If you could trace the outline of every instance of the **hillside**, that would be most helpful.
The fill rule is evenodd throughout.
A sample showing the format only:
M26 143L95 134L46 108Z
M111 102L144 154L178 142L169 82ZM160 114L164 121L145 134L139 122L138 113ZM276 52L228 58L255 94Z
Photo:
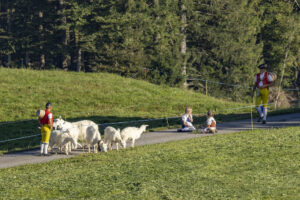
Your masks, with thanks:
M105 73L81 73L58 71L37 71L21 69L12 69L0 68L0 99L3 106L0 113L0 121L11 121L35 118L35 113L37 109L42 109L48 100L53 104L53 112L55 117L61 115L67 118L71 118L91 116L102 116L152 118L181 115L184 111L184 108L188 105L192 106L195 113L204 113L209 109L216 110L220 110L243 105L206 96L202 94L171 87L154 85L147 82L126 78L111 74Z

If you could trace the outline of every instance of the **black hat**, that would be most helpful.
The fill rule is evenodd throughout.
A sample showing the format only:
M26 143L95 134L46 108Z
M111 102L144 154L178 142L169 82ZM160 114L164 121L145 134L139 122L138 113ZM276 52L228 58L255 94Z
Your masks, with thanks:
M257 67L260 69L267 69L267 64L262 64Z
M50 102L47 102L46 104L46 108L50 108L48 107L52 106Z

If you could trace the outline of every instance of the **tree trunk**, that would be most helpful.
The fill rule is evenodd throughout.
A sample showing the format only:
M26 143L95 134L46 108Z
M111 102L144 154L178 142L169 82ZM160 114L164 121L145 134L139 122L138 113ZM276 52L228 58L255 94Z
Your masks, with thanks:
M29 66L30 61L29 54L28 50L26 50L25 55L25 65L28 66Z
M81 55L82 51L81 53L81 49L82 48L78 47L78 54L77 67L76 71L79 72L81 71L81 57L82 59Z
M186 55L186 48L187 50L186 43L186 35L187 17L187 10L184 4L182 4L181 7L181 22L182 24L181 31L183 35L182 41L181 44L181 52L183 59L182 70L182 74L184 78L184 80L183 87L186 88L188 84L187 83L187 71L186 64L187 66Z
M67 26L66 28L63 32L62 43L63 49L62 56L61 54L62 60L61 67L66 71L68 70L70 63L71 58L70 57L68 50L67 51L68 42L70 38L69 28ZM67 19L64 13L63 12L65 8L64 0L59 0L60 10L62 11L61 22L62 25L65 26L67 25Z
M74 31L75 39L76 52L75 54L77 57L78 58L74 60L76 60L76 71L79 72L81 71L81 48L79 44L79 33L76 29L75 27Z
M293 85L296 90L293 91L295 97L296 96L298 99L298 83L297 85L299 72L297 69L295 69L294 74L295 75L294 80L295 80Z
M86 72L84 71L86 71L85 66L84 60L85 56L84 55L84 51L81 50L81 67L82 71Z
M156 44L158 45L161 39L161 36L159 31L158 30L155 34L155 44ZM155 9L159 8L159 0L155 0L153 2L154 4L154 8L157 8ZM159 13L156 13L156 18L155 18L156 20L155 24L157 24L158 26L160 18Z
M277 94L275 102L275 109L277 109L279 97L280 95L282 82L284 77L286 65L287 60L289 51L289 45L287 49L286 49L284 61L283 65L282 70L280 81L278 88Z
M2 28L3 29L4 28L3 25L4 24L2 18L3 13L2 8L2 1L0 0L0 30ZM2 56L0 52L0 66L2 66Z
M278 102L280 94L281 87L283 80L285 72L286 66L287 61L290 48L290 44L291 45L293 41L292 37L293 39L295 32L295 27L293 23L292 22L293 29L292 33L289 36L287 43L287 47L286 47L284 60L282 70L280 81L278 88L277 94L275 102L275 109L277 108L278 104ZM289 20L288 23L290 23Z
M43 17L43 12L41 11L39 11L40 24L39 28L40 34L40 42L44 40L43 27L42 21ZM40 69L45 69L45 55L43 51L43 45L40 45L40 53L41 51L40 58Z
M300 69L298 69L296 73L296 83L295 83L297 91L296 89L295 93L296 91L296 96L298 101L298 105L300 105L299 98L300 97L299 92L300 86L299 88L300 82Z
M10 7L10 3L8 1L7 6L7 30L9 35L11 32L11 11L12 11ZM11 56L10 52L7 56L7 65L10 66L11 64Z

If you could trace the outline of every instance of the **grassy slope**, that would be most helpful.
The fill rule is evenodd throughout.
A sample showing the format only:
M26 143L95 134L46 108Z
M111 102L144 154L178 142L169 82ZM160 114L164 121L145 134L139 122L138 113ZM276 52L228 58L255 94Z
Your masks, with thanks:
M68 159L58 160L47 163L30 165L0 170L0 189L1 197L5 199L31 198L36 199L44 198L57 199L83 198L104 199L240 199L300 199L300 167L299 143L300 133L299 128L286 128L284 129L258 130L251 132L245 132L193 139L176 142L146 146L123 150L118 152L114 151L104 154L83 155Z
M135 117L141 117L146 118L172 116L182 114L186 105L191 105L196 113L204 112L208 109L219 110L231 107L235 107L241 104L216 99L211 97L207 97L201 94L170 87L154 85L144 81L138 81L133 79L123 78L116 75L104 73L94 73L88 74L71 72L55 71L37 71L18 69L10 69L0 68L0 98L3 106L0 113L0 121L11 121L36 118L34 117L36 109L44 108L44 104L48 101L53 102L53 112L56 116L61 115L69 118L91 116L100 116Z

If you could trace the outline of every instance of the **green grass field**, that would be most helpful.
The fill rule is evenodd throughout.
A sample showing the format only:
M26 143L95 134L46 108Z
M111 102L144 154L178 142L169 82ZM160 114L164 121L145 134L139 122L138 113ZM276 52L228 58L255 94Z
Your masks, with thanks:
M2 199L143 199L270 199L300 199L300 153L299 149L300 135L300 128L285 128L282 129L259 130L207 137L167 143L138 147L131 149L95 154L87 154L67 159L63 159L40 164L35 164L0 170L0 193Z
M176 88L172 88L165 86L159 86L143 81L120 77L121 76L105 73L81 73L58 71L37 71L21 69L12 69L0 68L0 98L3 106L0 113L0 121L11 121L35 118L35 113L37 109L43 109L46 102L49 101L53 103L53 112L55 116L61 115L66 118L87 117L93 116L119 118L152 118L179 115L183 113L186 106L191 105L196 113L202 113L207 111L208 109L217 110L238 106L243 104L220 100L197 93Z
M37 134L39 133L37 120L32 120L8 124L1 124L1 122L22 120L27 119L34 119L36 110L43 109L47 101L52 102L54 118L60 116L70 121L75 121L81 119L90 119L97 123L113 122L174 116L178 116L182 114L186 106L190 105L196 114L202 113L203 114L209 109L217 112L226 113L238 113L242 110L235 110L227 111L228 108L245 106L245 104L216 99L202 94L177 88L173 88L151 84L145 81L136 80L106 73L82 73L58 71L38 71L22 69L14 69L0 68L0 99L1 103L0 116L0 141L3 140ZM4 143L0 143L0 154L7 151L32 148L39 144L39 137ZM166 120L150 122L151 128L159 127L168 125ZM178 119L174 120L168 120L169 125L181 123ZM139 124L129 124L132 125L141 125Z

